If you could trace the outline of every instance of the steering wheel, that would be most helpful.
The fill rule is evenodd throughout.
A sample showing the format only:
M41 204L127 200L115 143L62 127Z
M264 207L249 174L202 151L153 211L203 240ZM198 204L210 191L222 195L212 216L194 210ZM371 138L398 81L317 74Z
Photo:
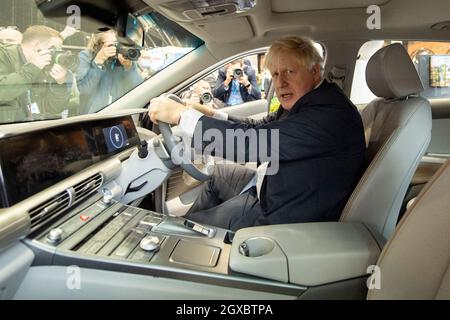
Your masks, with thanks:
M206 161L203 161L205 165L203 169L199 169L194 165L190 156L191 152L186 152L186 147L182 140L173 134L171 127L168 123L158 121L159 128L164 140L164 143L167 148L173 163L178 164L191 176L195 179L201 181L206 181L210 179L214 171L214 158L210 156L206 156ZM160 97L167 97L179 103L184 104L184 102L177 96L173 94L164 94Z

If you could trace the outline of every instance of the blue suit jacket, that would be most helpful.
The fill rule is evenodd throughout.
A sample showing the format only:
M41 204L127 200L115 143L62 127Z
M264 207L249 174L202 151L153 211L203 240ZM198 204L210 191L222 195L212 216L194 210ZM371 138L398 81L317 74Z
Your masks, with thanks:
M356 108L340 89L334 84L324 81L319 87L300 98L289 112L281 108L276 112L259 121L230 117L227 122L203 116L196 127L196 135L212 128L220 130L224 140L222 147L217 148L216 156L227 157L226 129L242 129L245 135L252 128L259 134L262 130L279 130L279 169L276 175L266 175L262 185L260 199L253 208L230 226L235 230L246 226L319 221L335 221L339 219L341 212L358 181L364 165L365 141L362 120ZM249 135L244 146L235 147L234 154L244 156L247 161L253 159L261 160L250 146L260 146L261 139L265 139L268 146L272 146L271 134ZM215 140L203 141L203 149ZM236 157L228 160L236 161Z

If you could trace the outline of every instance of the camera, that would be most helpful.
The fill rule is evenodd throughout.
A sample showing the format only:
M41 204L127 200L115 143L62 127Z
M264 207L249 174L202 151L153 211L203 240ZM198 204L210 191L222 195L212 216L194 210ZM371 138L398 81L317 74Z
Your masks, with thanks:
M67 69L68 69L72 70L76 68L78 61L78 57L69 50L65 50L57 48L55 49L51 49L50 52L52 59L52 65L57 64L58 64Z
M136 48L136 47L124 45L120 43L118 43L116 44L117 54L122 54L123 57L131 61L136 61L140 58L141 54L140 49Z
M201 93L200 99L200 103L202 104L206 104L210 103L213 99L213 97L211 93L207 92L206 92L202 94Z
M235 78L239 78L243 76L243 70L238 68L234 70L233 73L233 77Z

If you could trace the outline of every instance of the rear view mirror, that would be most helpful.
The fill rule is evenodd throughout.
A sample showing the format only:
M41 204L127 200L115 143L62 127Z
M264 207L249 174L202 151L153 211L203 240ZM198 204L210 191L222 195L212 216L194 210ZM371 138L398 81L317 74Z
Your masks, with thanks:
M135 12L148 12L149 9L144 3L139 6L129 4L127 0L117 0L113 1L107 0L54 0L50 1L44 0L35 0L38 8L45 17L62 24L66 24L69 17L75 12L79 16L78 19L82 19L82 23L78 24L77 28L81 27L81 31L93 33L107 29L115 29L122 43L129 45L142 46L144 41L144 30L139 21L132 13Z
M129 13L127 20L125 31L125 37L131 40L134 44L139 46L143 46L144 42L144 30L142 26L137 18L130 14Z
M129 60L136 61L140 58L141 54L141 49L143 48L144 40L144 29L139 21L136 17L131 14L127 14L120 17L117 21L116 28L119 42L118 51L120 53L129 59Z
M124 1L95 0L55 0L51 1L43 0L35 0L38 8L46 18L63 25L67 24L68 19L70 19L74 13L77 15L80 22L75 28L80 28L81 31L92 33L100 31L98 30L106 27L113 28L118 22L118 17L121 12L129 12Z

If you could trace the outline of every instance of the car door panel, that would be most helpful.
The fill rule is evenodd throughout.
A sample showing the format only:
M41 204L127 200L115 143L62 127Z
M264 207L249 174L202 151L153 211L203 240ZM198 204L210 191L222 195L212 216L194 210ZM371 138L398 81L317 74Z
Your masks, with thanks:
M432 135L432 139L428 148L427 153L433 155L437 155L445 157L450 157L450 118L446 119L433 119Z
M413 178L412 183L414 185L427 183L434 174L450 155L450 99L430 99L433 119L432 126L432 135L430 144L426 153Z
M450 156L450 98L446 99L434 99L430 100L432 111L433 118L432 139L429 147L426 154L437 156L448 157Z
M249 102L244 103L239 105L227 107L221 110L231 115L247 117L262 114L262 113L267 114L268 106L267 100L261 99Z

